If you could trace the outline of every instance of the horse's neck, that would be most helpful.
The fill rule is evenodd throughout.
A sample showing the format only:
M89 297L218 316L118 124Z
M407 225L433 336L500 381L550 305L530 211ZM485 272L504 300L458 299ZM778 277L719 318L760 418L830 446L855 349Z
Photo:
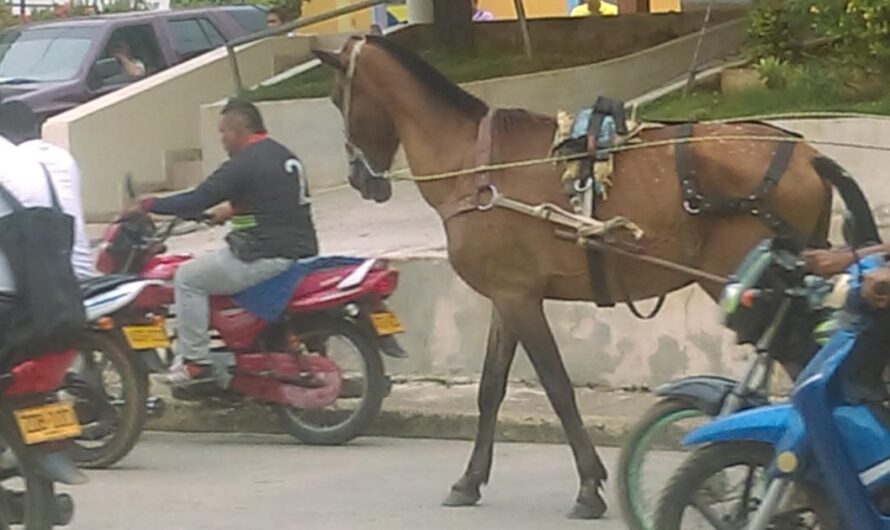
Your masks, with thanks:
M408 165L415 176L429 176L465 169L471 164L476 147L478 121L440 101L423 90L404 90L404 84L402 90L393 90L388 98L393 119L404 149ZM431 182L418 181L418 187L425 200L434 207L454 197L460 179L442 179Z

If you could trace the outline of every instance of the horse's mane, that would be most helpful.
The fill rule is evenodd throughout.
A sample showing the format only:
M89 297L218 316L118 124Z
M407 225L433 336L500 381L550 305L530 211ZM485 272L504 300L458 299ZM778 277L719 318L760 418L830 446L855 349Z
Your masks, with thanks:
M481 119L488 111L488 106L480 99L465 91L425 61L412 51L395 42L384 37L371 35L366 37L368 43L375 45L386 52L409 72L424 86L447 103L468 114L474 119Z

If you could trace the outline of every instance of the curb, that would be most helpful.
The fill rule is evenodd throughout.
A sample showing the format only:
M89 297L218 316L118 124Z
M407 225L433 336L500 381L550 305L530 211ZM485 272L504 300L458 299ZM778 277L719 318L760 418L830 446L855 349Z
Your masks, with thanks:
M248 402L233 408L214 407L203 404L168 400L163 417L149 418L145 429L157 431L200 433L214 432L235 433L280 434L284 432L279 426L276 416L270 407ZM456 440L473 440L476 432L477 418L475 414L451 414L425 413L421 411L383 410L367 431L365 435L404 438L426 438ZM565 439L561 425L556 419L503 417L498 422L496 440L502 442L545 443L564 443ZM594 444L605 446L619 446L636 419L626 417L584 416L587 431Z

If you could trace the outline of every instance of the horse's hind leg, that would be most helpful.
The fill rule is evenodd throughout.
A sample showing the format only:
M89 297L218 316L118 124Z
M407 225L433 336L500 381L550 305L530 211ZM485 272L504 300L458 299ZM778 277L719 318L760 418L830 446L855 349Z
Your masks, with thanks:
M488 482L492 464L494 439L499 408L505 395L509 371L514 357L517 344L516 335L505 328L497 309L493 309L485 360L477 397L479 416L475 445L466 471L454 486L443 504L447 506L468 506L476 504L481 497L480 490L481 485Z
M503 306L502 315L508 328L515 330L534 367L552 405L561 422L574 455L580 479L580 491L570 517L582 519L594 519L602 517L606 510L606 504L599 491L607 477L607 473L584 427L576 402L575 393L559 353L558 348L546 318L541 300L525 300Z

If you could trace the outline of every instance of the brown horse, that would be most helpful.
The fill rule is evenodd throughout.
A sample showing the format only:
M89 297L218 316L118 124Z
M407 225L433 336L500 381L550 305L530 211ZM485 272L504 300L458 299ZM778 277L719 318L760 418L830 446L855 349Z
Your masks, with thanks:
M423 198L443 216L450 262L460 278L493 303L492 321L478 395L479 421L475 444L465 473L453 486L445 505L474 505L481 498L480 487L489 480L497 416L518 342L522 343L564 429L575 458L580 479L580 490L571 517L600 518L607 509L600 490L608 474L583 426L573 389L543 309L543 300L594 300L586 253L573 243L555 238L552 224L505 209L479 210L492 184L505 196L531 204L547 202L571 208L561 181L562 168L548 162L538 165L495 172L482 178L477 173L418 183ZM350 182L368 198L384 201L390 194L389 182L379 177L389 169L401 141L413 175L429 175L476 167L480 162L481 135L491 134L487 158L496 163L549 157L557 121L521 110L501 110L491 116L487 105L458 87L412 53L381 37L352 38L339 52L316 51L316 56L339 73L333 99L343 115L352 163ZM646 233L641 245L647 253L716 274L729 275L756 243L772 233L753 215L695 215L683 207L679 181L674 172L674 146L665 146L622 153L617 158L608 199L597 205L597 217L606 219L621 215L637 223ZM839 168L806 145L796 145L780 183L768 196L769 208L812 243L825 243L830 216L831 182L848 179ZM776 143L730 141L696 144L688 148L696 185L702 193L749 196L759 185L778 148ZM657 297L692 283L690 276L623 258L605 256L605 280L613 293L622 286L620 301ZM775 129L755 124L721 125L695 125L692 135L778 134ZM644 131L642 140L674 138L675 126ZM875 226L866 205L858 225ZM712 297L719 295L720 285L702 285ZM486 116L490 116L490 134L482 131Z

